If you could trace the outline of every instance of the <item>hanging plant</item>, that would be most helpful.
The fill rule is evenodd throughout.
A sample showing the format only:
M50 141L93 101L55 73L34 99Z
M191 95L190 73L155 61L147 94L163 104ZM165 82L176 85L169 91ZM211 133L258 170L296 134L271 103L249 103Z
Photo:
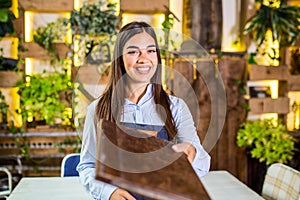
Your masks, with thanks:
M85 1L79 11L75 10L71 11L71 16L69 20L73 34L85 35L96 36L111 36L116 34L119 21L118 17L116 15L116 5L112 3L105 3L101 1L95 4L89 4Z
M253 39L257 42L258 46L262 45L266 37L267 30L272 30L273 41L277 40L281 46L289 46L293 45L298 38L300 34L300 28L299 30L300 22L300 7L287 5L284 1L280 1L279 7L273 6L274 2L270 0L268 4L263 4L263 0L259 0L260 4L260 8L257 10L256 14L249 19L244 28L244 34L252 33Z
M52 60L59 59L59 57L55 44L56 41L63 41L63 40L66 36L67 32L67 28L68 27L64 26L64 20L66 19L58 19L57 21L48 23L44 26L42 27L38 27L36 31L34 32L33 37L34 41L46 49L49 55L52 59Z

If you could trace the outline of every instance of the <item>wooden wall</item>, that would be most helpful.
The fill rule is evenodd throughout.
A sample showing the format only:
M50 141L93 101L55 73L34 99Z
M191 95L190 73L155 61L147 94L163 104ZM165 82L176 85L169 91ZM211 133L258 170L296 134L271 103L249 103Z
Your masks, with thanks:
M208 150L212 158L211 163L211 170L227 170L244 182L247 183L247 157L243 149L236 146L236 139L237 131L241 123L245 122L246 116L246 111L243 107L246 102L243 96L239 91L242 86L239 82L245 80L246 60L244 57L228 56L224 56L218 60L218 69L205 70L214 67L211 61L201 61L197 62L197 68L202 68L202 76L198 71L196 76L194 75L195 71L193 64L187 61L174 61L173 66L174 69L184 76L191 86L197 97L200 114L200 118L198 122L196 122L198 126L198 133L205 149ZM213 80L204 80L203 77L207 75L206 73L215 73L215 76L221 76L223 81L226 95L226 102L222 102L222 97L217 99L211 100L211 92L220 92L215 87L221 87L216 85ZM174 75L172 92L179 94L187 100L188 105L194 103L189 101L189 94L182 89L182 81ZM212 109L220 109L217 116L212 116ZM217 104L220 104L224 103L226 109L213 107ZM220 137L216 134L218 130L222 130ZM222 124L222 117L225 118L224 126L220 127ZM207 87L208 83L210 86L210 91ZM195 110L190 110L194 115ZM216 145L213 141L217 141ZM212 150L211 145L214 145ZM213 119L212 117L218 117Z

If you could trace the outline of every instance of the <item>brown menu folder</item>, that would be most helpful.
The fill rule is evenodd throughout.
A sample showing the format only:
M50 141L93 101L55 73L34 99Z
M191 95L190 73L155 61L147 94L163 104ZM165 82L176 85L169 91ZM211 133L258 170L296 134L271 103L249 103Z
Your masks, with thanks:
M97 150L96 173L96 179L103 181L124 189L130 192L138 194L151 199L195 199L199 200L204 199L210 199L204 187L184 154L180 153L176 153L171 149L172 143L138 131L134 129L124 127L108 121L103 120L98 127L97 134Z

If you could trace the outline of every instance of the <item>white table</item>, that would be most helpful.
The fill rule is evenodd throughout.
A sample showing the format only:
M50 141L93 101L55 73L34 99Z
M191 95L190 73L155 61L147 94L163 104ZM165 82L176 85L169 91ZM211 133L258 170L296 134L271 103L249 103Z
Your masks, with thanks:
M21 179L20 183L18 184L9 197L9 200L77 200L85 200L92 199L87 193L82 186L79 181L79 177L44 177L30 178L26 177ZM211 171L203 178L201 180L208 193L212 200L258 200L263 198L261 197L240 181L236 178L226 171Z
M23 177L11 194L8 199L11 200L87 200L92 199L80 183L78 177L35 177L31 178L27 177Z
M211 199L216 200L260 200L264 198L262 197L252 190L246 185L240 181L235 177L228 172L226 171L211 171L204 177L201 180Z

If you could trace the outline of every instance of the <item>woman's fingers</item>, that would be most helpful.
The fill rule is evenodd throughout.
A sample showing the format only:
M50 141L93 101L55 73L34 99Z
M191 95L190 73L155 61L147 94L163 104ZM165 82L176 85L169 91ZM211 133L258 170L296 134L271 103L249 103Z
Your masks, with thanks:
M172 149L176 152L184 152L187 156L189 162L192 163L196 155L196 151L195 147L191 144L187 142L182 142L184 143L180 143L172 146Z
M122 189L119 188L115 190L110 197L110 200L135 200L135 198L126 191Z

